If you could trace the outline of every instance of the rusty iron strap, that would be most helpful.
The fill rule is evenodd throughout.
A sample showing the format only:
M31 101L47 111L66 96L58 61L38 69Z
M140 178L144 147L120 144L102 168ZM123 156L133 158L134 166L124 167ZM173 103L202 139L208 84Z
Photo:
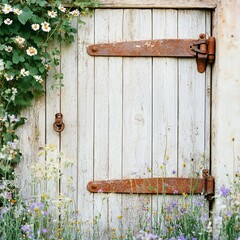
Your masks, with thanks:
M90 45L87 49L88 54L92 56L96 56L129 57L195 57L197 53L192 50L194 43L198 40L190 39L163 39L159 40L153 40L135 41L123 42L113 43L109 43Z
M114 193L137 194L181 194L185 193L190 194L198 194L203 193L207 195L214 195L214 178L210 176L206 178L151 178L133 179L129 179L97 181L92 181L88 183L87 188L89 192L96 193L100 192L107 193Z

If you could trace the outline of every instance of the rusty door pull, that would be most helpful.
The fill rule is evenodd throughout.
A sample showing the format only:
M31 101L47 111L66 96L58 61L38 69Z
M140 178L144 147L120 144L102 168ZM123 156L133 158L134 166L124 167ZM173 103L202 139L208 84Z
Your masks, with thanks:
M207 40L205 34L200 34L198 39L166 39L152 40L132 41L126 42L106 43L100 44L90 45L87 49L88 54L92 56L97 56L120 57L192 57L196 57L198 71L201 73L205 72L207 63L213 63L215 56L215 38L210 36Z
M63 122L63 117L62 113L56 113L55 116L55 122L53 124L53 129L57 132L62 132L64 130L65 126L65 124Z
M208 196L212 196L214 193L214 178L208 174L208 170L204 169L202 178L150 178L128 179L111 180L99 181L92 181L88 183L87 188L89 192L95 193L99 192L108 193L114 193L137 194L184 194L182 193L189 194L198 194L203 193Z

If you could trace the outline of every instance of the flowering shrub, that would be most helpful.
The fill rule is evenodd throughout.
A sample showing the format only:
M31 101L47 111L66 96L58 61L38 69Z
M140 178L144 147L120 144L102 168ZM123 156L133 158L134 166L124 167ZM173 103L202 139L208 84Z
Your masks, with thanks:
M34 97L44 93L43 83L50 67L59 64L59 60L56 56L60 53L56 48L51 52L46 51L50 41L54 39L68 43L74 42L74 34L77 30L71 26L71 21L74 17L78 17L81 12L87 13L90 7L96 6L96 2L92 1L65 1L69 6L68 8L64 7L59 0L54 0L48 1L42 0L34 1L26 0L22 1L18 0L2 0L0 6L0 96L0 101L8 112L18 114L22 107L29 106ZM55 78L63 77L56 73ZM74 6L80 7L80 9L73 9Z
M0 128L1 132L0 141L0 179L3 177L8 178L13 170L13 166L20 161L20 152L16 145L18 138L15 131L18 126L24 123L24 118L18 117L22 108L31 105L32 99L40 95L44 94L44 82L47 76L49 69L59 65L59 57L60 51L56 48L50 51L48 47L50 42L54 40L61 42L70 43L74 41L75 28L71 26L71 22L76 16L82 24L80 15L89 13L91 8L97 6L97 2L93 0L70 0L64 1L65 5L59 0L2 0L0 4ZM61 80L63 76L60 72L55 72L54 77L57 80Z

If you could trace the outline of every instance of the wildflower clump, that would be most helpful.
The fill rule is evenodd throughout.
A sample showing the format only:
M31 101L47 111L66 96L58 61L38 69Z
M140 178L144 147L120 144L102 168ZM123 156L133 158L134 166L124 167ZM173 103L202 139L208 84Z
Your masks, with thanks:
M219 239L240 239L240 173L236 171L234 179L230 187L226 187L225 185L221 186L221 187L217 196L216 197L216 202L217 208L221 210L215 214L214 219L216 227L219 237Z

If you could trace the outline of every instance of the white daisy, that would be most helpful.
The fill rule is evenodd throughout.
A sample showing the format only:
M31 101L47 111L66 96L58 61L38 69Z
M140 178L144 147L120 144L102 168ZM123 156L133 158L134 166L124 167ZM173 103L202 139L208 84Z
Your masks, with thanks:
M8 52L11 52L13 48L10 46L5 46L4 50Z
M3 59L0 59L0 71L4 70L4 63Z
M19 15L23 14L22 13L22 10L15 8L17 9L13 9L14 14Z
M39 24L33 24L32 23L31 28L35 31L39 30L40 26Z
M35 75L34 78L37 82L42 83L43 81L42 77L39 75Z
M33 47L28 47L27 51L26 49L27 55L32 56L36 55L37 53L37 49Z
M7 81L9 81L13 80L13 76L5 74L6 75L4 75Z
M42 24L41 22L41 27L44 32L50 32L51 28L49 25L51 25L47 22L43 22Z
M11 25L13 22L14 21L8 18L4 20L4 23L7 25Z
M52 18L56 18L57 16L57 12L55 11L48 11L48 16Z
M15 41L19 44L23 44L25 41L25 39L19 36L18 35L15 39Z
M10 6L11 5L5 4L3 9L1 10L6 14L7 14L13 11L12 7Z
M62 6L62 5L61 3L58 7L58 8L61 12L65 12L66 10L66 8Z
M71 12L69 13L75 17L79 16L80 13L78 9L76 9Z
M24 68L20 70L20 74L23 76L29 76L30 72L25 70Z

